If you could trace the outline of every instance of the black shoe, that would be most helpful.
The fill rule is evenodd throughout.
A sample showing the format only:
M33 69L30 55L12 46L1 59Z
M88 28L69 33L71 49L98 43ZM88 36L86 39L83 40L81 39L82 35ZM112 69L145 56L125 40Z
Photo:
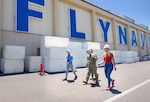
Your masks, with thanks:
M77 77L79 76L75 76L74 80L77 80Z
M62 80L65 81L68 79L66 78L64 79Z
M95 80L95 84L98 84L100 82L96 81Z

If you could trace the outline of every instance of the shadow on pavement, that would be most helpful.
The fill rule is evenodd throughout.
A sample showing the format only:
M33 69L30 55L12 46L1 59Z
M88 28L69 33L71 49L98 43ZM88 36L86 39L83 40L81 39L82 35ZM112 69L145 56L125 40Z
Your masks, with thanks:
M41 76L46 76L48 74L44 73L44 74L37 73Z
M118 94L122 93L122 92L116 89L112 89L109 91L113 94Z
M91 83L91 87L100 87L99 81L98 83Z
M68 83L73 83L75 81L73 80L67 80Z

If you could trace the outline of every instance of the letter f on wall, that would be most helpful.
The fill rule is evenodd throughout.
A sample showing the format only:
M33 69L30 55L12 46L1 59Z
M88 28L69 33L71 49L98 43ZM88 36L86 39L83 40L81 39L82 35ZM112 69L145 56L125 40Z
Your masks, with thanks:
M39 5L44 6L44 0L17 0L17 30L19 31L23 31L28 32L28 23L29 25L28 21L29 23L28 17L30 16L38 18L41 18L39 19L43 18L43 17L42 13L37 11L31 10L30 11L28 2L31 2Z

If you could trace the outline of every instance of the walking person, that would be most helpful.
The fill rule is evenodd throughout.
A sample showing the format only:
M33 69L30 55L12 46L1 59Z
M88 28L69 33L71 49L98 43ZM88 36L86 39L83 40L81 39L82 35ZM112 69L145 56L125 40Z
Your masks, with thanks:
M87 56L87 61L86 65L88 68L88 72L86 76L86 80L83 81L83 83L87 84L90 76L90 74L94 74L96 79L96 83L98 83L98 77L96 64L97 58L97 56L94 52L93 54L90 49L88 50L87 51L88 55Z
M98 59L97 55L94 53L93 49L90 49L91 53L94 54L95 54L96 59ZM94 79L94 74L92 72L90 80L94 80L95 78ZM96 68L97 68L97 67L96 66Z
M113 86L114 86L114 82L115 80L110 77L111 75L112 70L113 72L113 67L116 72L116 65L113 54L110 52L110 47L107 43L104 47L105 53L103 54L103 58L104 60L97 65L101 65L101 64L105 63L104 72L105 70L105 75L108 81L108 85L107 90L110 90L111 88L111 83L112 85Z
M74 80L78 79L77 78L77 75L73 69L73 56L71 54L70 49L67 49L66 54L67 52L67 58L66 56L67 61L66 64L67 66L65 79L62 80L65 81L66 81L68 76L69 69L72 69L70 70L74 73L75 77Z

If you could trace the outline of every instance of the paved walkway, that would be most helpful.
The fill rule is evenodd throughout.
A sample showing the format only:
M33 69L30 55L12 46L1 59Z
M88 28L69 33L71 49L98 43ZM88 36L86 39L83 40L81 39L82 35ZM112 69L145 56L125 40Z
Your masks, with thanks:
M62 81L65 75L64 73L54 74L45 74L45 75L41 77L38 73L22 74L5 76L0 76L0 102L105 102L138 102L150 102L150 97L149 99L150 91L150 62L148 61L146 62L141 62L129 64L123 64L117 65L117 71L112 72L112 77L116 80L115 87L110 91L106 91L105 89L107 85L107 81L104 75L104 73L103 68L98 68L99 77L100 81L99 82L99 86L95 85L93 81L89 80L89 84L85 85L82 82L85 78L87 72L86 68L81 69L77 69L78 78L75 82L71 80L74 79L73 73L69 73L68 80L69 81Z

